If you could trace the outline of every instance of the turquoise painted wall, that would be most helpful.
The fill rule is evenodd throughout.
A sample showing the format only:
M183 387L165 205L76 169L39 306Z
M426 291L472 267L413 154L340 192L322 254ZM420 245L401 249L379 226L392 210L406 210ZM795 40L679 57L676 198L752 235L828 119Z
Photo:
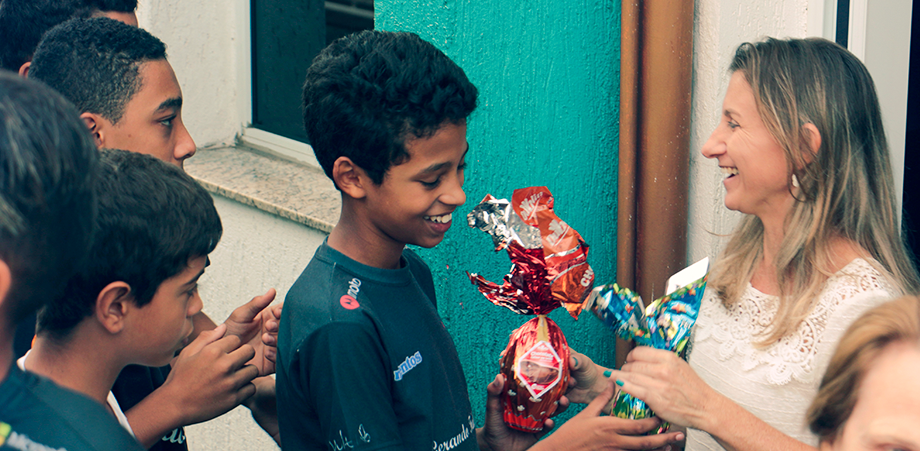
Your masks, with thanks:
M619 93L619 2L614 0L577 0L564 2L543 0L376 0L376 28L383 30L416 32L457 62L480 91L479 106L468 122L469 153L466 180L467 203L455 213L454 224L443 243L433 249L419 251L432 269L437 286L440 313L454 339L464 367L478 425L482 424L486 386L498 371L498 357L512 331L530 318L490 304L470 283L464 272L479 272L496 282L511 268L506 252L492 253L490 236L466 226L465 216L487 193L509 198L516 187L547 185L556 199L556 214L582 234L590 246L589 260L597 275L598 284L615 280L616 242L617 126ZM589 312L574 322L562 308L552 314L568 338L570 346L607 365L613 366L614 338ZM580 409L570 409L567 417Z

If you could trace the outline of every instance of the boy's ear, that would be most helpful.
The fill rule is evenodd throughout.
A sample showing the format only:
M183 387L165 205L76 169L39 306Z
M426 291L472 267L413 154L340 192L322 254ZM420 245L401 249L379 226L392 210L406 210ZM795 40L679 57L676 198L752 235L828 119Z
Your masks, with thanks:
M353 198L359 199L366 196L366 184L371 182L365 171L353 162L350 158L342 156L336 159L333 165L332 173L334 182L342 192Z
M31 65L31 61L27 61L20 67L18 71L18 75L24 78L28 78L28 73Z
M4 312L4 303L9 293L12 283L12 275L9 266L0 258L0 312ZM0 318L0 325L4 324L5 318Z
M79 115L85 124L86 124L92 135L97 148L104 148L105 140L105 134L108 132L105 129L105 122L103 122L101 116L94 113L84 112Z
M108 331L113 334L119 333L125 327L125 318L130 309L133 304L133 297L130 286L126 283L122 281L116 281L105 286L99 293L96 300L95 311L95 316L98 322Z

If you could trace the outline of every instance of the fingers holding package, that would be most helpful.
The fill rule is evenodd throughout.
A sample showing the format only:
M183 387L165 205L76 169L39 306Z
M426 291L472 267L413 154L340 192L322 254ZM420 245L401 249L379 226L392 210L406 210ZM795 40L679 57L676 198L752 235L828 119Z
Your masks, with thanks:
M638 347L629 353L621 371L612 371L612 377L623 391L646 402L658 417L679 426L686 426L705 429L704 421L711 416L707 414L711 407L721 396L700 378L688 363L672 352L645 347Z

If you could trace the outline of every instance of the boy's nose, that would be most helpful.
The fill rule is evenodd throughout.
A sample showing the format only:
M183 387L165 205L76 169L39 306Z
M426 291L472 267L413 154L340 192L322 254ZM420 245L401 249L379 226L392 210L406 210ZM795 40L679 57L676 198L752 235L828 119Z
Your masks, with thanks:
M189 303L187 315L189 317L193 316L200 312L203 308L203 302L200 295L196 292L193 298Z
M465 203L466 197L465 192L462 187L463 182L462 178L457 178L454 183L452 183L450 187L440 198L441 202L447 205L459 206Z
M194 156L197 150L196 144L190 134L181 122L176 125L180 128L176 131L179 135L174 150L174 157L179 163L181 168L183 165L185 160Z

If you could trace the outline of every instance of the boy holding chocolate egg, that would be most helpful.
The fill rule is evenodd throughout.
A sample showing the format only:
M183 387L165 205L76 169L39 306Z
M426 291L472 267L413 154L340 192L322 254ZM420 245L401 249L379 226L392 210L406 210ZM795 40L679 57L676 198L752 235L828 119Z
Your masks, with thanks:
M279 332L277 366L278 414L283 449L526 449L540 437L508 429L503 422L499 396L505 381L500 375L489 386L485 427L475 428L464 375L452 340L437 313L433 280L427 265L405 245L432 247L440 242L451 225L452 213L467 200L462 188L467 151L466 120L475 108L478 92L458 66L435 47L411 33L366 31L339 39L321 52L308 70L303 93L305 127L318 161L342 195L341 218L287 295ZM637 434L653 428L654 419L643 422L597 417L614 392L611 385L584 411L535 447L572 449L611 446L639 449L663 446L676 440L676 434L645 437L624 437L621 433Z

